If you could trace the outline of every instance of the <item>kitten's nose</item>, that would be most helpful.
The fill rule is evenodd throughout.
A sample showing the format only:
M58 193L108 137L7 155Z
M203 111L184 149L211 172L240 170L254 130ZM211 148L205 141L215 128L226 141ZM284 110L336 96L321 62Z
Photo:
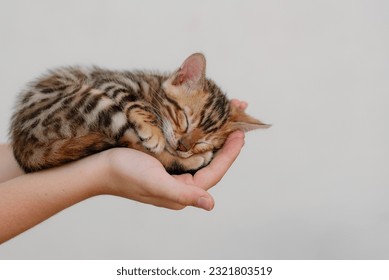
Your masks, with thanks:
M182 151L180 152L185 152L189 151L191 147L190 146L186 141L181 140L179 141L178 142L177 150Z

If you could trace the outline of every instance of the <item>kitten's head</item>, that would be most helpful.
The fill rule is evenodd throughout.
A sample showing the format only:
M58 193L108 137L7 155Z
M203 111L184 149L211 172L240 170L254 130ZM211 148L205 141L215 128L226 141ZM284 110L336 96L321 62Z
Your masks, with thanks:
M206 78L205 72L206 66L206 61L204 56L198 52L188 57L179 69L171 75L163 84L163 89L167 96L168 102L164 109L163 131L167 140L167 150L171 153L183 158L187 158L195 154L205 153L210 151L215 152L222 147L228 135L235 130L242 130L246 132L255 129L269 127L260 121L248 115L242 110L232 105L220 88L211 80Z

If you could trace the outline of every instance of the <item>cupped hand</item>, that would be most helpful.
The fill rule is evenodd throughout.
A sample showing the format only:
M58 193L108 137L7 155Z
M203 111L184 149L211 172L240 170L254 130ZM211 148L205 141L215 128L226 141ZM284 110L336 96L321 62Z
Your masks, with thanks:
M212 210L214 206L214 200L207 190L219 182L237 157L244 144L244 133L240 131L236 131L229 136L222 148L208 166L200 170L193 175L187 174L177 175L173 176L168 174L160 162L153 157L142 152L136 150L125 148L116 148L104 152L105 161L108 166L109 173L104 175L105 180L102 182L106 189L105 193L123 197L145 203L176 210L182 209L187 206L194 206L208 210Z
M244 133L241 131L234 131L227 139L223 147L218 152L209 165L199 170L193 175L189 174L173 175L168 174L160 162L153 157L137 150L122 148L111 149L103 153L106 158L104 160L108 167L109 173L104 175L105 181L102 185L106 186L105 193L116 195L145 203L176 210L185 208L187 206L194 206L208 210L212 210L214 206L214 198L206 191L219 182L238 156L244 144ZM230 104L244 111L247 107L247 103L233 98Z

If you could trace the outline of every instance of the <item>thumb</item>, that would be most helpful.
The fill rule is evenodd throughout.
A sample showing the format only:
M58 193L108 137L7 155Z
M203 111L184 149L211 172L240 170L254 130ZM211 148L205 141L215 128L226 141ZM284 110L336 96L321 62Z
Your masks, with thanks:
M210 194L204 190L196 186L190 185L185 185L177 188L172 195L176 202L182 205L198 207L208 211L212 210L214 207L214 200Z
M186 184L180 181L176 181L172 176L170 181L169 179L164 185L169 187L161 188L158 189L162 192L159 195L175 203L186 206L192 206L196 207L201 208L208 211L212 210L214 207L214 200L210 194L206 191L201 188L194 185Z

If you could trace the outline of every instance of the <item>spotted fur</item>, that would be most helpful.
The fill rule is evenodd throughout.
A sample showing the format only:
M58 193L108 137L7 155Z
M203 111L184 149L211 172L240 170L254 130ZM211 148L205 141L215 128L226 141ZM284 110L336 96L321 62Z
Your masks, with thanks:
M243 111L231 106L226 96L213 81L205 77L205 57L199 53L189 56L178 70L169 75L164 75L145 72L114 71L98 68L67 67L54 70L34 81L21 93L12 119L10 132L14 155L21 167L27 172L31 172L64 164L113 147L129 147L145 152L157 158L171 174L177 174L187 172L194 172L210 162L215 152L220 149L229 133L237 129L249 130L266 126L261 122L247 115Z

